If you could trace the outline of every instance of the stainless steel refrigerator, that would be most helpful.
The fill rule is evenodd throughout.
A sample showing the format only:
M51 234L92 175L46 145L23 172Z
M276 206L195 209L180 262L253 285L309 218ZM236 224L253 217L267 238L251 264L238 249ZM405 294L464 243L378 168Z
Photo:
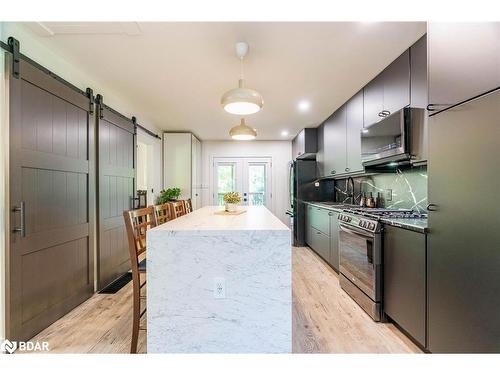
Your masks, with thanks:
M293 235L292 241L294 246L305 246L305 202L310 201L332 201L334 198L334 180L317 180L317 164L315 160L299 160L290 161L289 168L289 203L290 207L286 214L291 216L292 221Z
M428 175L429 221L428 248L428 347L431 352L481 352L485 353L500 352L500 89L433 115L429 120L429 154Z

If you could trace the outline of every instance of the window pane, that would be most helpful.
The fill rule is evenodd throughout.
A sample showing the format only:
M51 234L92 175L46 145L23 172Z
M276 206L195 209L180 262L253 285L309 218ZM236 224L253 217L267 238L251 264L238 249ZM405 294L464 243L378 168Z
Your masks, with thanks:
M265 165L249 165L248 171L249 175L249 205L265 205Z
M235 180L234 165L217 165L217 179L218 183L217 192L218 192L217 197L217 205L223 205L223 196L225 193L235 191L235 186L236 182Z

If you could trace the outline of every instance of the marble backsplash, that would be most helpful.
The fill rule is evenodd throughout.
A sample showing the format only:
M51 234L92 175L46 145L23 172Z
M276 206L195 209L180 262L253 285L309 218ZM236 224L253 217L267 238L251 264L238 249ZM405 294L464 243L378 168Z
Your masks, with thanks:
M384 173L362 176L354 178L354 192L355 204L359 204L362 194L371 193L375 199L379 192L382 199L380 206L386 208L398 208L411 209L421 212L425 212L427 205L427 168L424 166L405 170L398 170L394 173ZM335 200L340 202L350 203L347 188L347 179L335 180Z

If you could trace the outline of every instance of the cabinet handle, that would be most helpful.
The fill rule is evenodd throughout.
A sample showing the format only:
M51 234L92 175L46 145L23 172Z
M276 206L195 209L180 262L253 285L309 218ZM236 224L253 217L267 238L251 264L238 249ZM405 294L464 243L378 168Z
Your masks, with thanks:
M437 211L438 207L436 204L428 204L427 209L429 211Z
M318 234L318 235L322 233L318 231L315 233Z
M334 170L333 170L330 172L332 175L337 173L336 172L335 170Z
M388 116L392 113L391 112L387 110L383 110L381 113L385 116L384 117Z
M381 112L379 112L378 115L380 117L385 117L383 113Z
M333 213L331 212L328 213L329 216L333 216Z
M345 170L347 173L350 169L351 168L345 168Z
M13 212L19 212L20 214L20 226L18 227L13 228L12 231L14 233L20 233L21 237L26 237L25 215L25 202L21 201L19 206L12 209Z

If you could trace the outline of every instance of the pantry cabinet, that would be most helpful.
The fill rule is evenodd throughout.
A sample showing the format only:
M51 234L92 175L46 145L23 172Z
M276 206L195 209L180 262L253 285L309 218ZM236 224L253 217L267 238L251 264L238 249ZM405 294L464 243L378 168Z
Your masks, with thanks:
M163 133L163 151L164 155L163 159L164 189L175 187L181 188L180 200L191 198L194 210L201 207L201 143L192 133L187 132L169 133Z

